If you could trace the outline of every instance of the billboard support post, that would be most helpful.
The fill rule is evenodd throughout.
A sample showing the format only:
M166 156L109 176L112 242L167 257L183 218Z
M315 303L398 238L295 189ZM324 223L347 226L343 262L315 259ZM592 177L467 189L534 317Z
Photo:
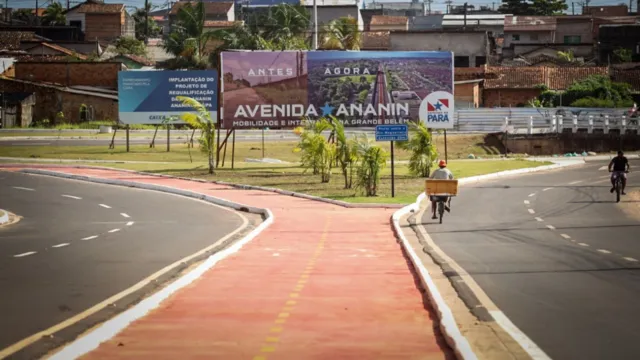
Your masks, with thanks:
M167 124L167 152L170 152L170 126L171 125Z
M118 126L117 124L114 129L114 132L111 141L109 145L109 149L114 149L115 147L115 137L117 132Z
M130 126L128 125L126 125L126 152L130 152Z
M234 167L235 151L235 128L232 128L232 149L231 168L233 171Z
M220 126L217 127L216 146L216 168L217 168L219 164L220 146Z
M149 145L150 148L155 148L155 141L159 127L159 125L155 125L155 129L154 134L151 141Z
M266 129L262 128L262 159L266 158L265 157L265 130Z
M444 133L444 139L445 157L445 161L448 162L448 158L447 143L447 131L445 128Z
M395 197L395 183L394 164L394 141L391 141L390 147L391 155L391 190L392 198Z

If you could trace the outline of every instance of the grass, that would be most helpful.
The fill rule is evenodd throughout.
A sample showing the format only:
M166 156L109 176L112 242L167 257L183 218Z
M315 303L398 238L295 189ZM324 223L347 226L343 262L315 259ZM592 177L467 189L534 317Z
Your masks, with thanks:
M236 143L236 156L235 169L230 169L231 146L227 150L227 158L224 167L218 168L215 176L206 175L205 155L196 149L192 150L193 164L189 160L188 150L185 144L176 142L171 148L171 152L166 152L165 146L160 144L153 150L144 145L131 146L131 152L127 153L123 145L111 150L104 146L78 146L68 147L46 146L20 147L0 146L0 156L33 158L74 159L86 160L89 166L91 160L146 161L156 163L127 164L123 163L107 164L111 167L224 181L236 183L278 188L356 203L372 202L379 203L399 203L404 204L413 202L418 194L423 191L424 179L410 175L406 163L397 163L395 169L395 198L391 198L391 188L390 165L383 169L378 197L361 197L355 189L343 189L344 182L339 170L335 168L330 183L320 183L320 177L304 171L298 164L299 154L292 152L296 142L270 142L266 144L265 157L291 162L287 164L271 164L244 162L245 158L262 158L261 143L241 142ZM450 160L449 167L457 178L466 177L507 170L532 167L550 164L519 160ZM498 147L489 145L479 136L456 137L452 136L448 140L450 159L456 156L465 157L470 152L485 156L493 156L500 153ZM410 154L401 150L396 150L396 159L400 161L407 160ZM437 142L440 149L443 138L438 136ZM389 148L389 143L381 143L381 147Z

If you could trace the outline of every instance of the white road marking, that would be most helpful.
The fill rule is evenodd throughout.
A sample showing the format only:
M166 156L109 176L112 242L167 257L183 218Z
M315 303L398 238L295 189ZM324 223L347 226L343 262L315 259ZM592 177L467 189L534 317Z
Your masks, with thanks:
M29 191L35 191L35 189L23 187L15 186L13 188L15 189Z
M528 200L524 200L524 204L529 205L530 203L530 201Z
M547 228L551 230L555 230L556 228L554 226L550 225L546 225Z
M532 197L536 195L536 193L532 193L527 196Z
M525 351L532 359L541 360L550 360L550 357L519 329L518 329L516 325L511 322L502 311L489 311L490 314L494 319Z
M64 195L65 194L61 195L63 197L79 200L83 199L80 197L69 195Z
M548 187L550 188L546 188L541 191L547 191L552 189L554 188Z
M603 171L608 169L608 166L603 166L598 169L599 171Z
M611 252L607 250L603 249L599 249L596 251L606 254L610 254Z
M570 182L569 185L573 185L576 184L583 182L583 180L577 180L579 181Z
M565 234L561 234L560 236L566 239L570 239L571 237L569 235Z
M589 247L589 245L585 243L578 243L578 245L586 247Z
M126 226L130 226L134 224L134 222L132 221L128 222L127 222Z
M114 233L120 231L119 227L118 229L113 229L107 232L111 233Z
M82 240L90 240L94 239L98 237L97 235L93 235L95 236L91 236L80 239Z
M55 245L51 246L54 248L58 248L63 247L70 245L69 243L63 243Z
M629 257L625 257L622 259L624 259L631 262L638 262L638 260L634 258Z
M535 211L532 209L528 209L528 212L531 214L535 214Z
M544 220L543 219L539 217L535 217L535 219L539 222L543 222Z
M100 204L98 205L104 208L110 209L111 207L107 205L103 204Z
M14 255L14 257L18 258L27 256L32 255L38 253L34 251L30 251L30 252L21 253L21 254Z
M125 213L121 213L121 217L122 216L126 218L130 218L130 216L129 215Z

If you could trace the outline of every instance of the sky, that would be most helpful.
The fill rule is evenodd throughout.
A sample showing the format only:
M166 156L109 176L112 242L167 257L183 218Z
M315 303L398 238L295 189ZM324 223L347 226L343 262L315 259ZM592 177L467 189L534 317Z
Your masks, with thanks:
M35 8L36 0L8 0L8 6L12 8ZM492 2L488 0L467 0L468 5L474 5L477 9L481 6L493 7L498 8L501 3L499 0ZM130 9L144 6L144 0L105 0L105 3L121 3L131 7ZM590 2L590 6L609 5L617 5L621 3L629 4L627 0L594 0ZM445 14L447 5L444 0L433 0L431 6L432 12L440 11ZM162 8L168 6L168 1L164 0L151 0L152 4ZM465 0L456 0L451 3L454 6L464 5ZM40 0L40 7L45 7L48 2L53 0ZM402 1L386 0L382 2L407 2L411 0ZM577 0L575 1L576 14L580 6ZM71 7L80 2L76 0L71 0ZM66 6L66 0L56 0L65 6ZM570 12L572 0L567 0L569 10ZM0 0L0 4L5 6L7 2L6 0ZM364 0L368 5L372 0ZM633 0L635 10L636 0Z

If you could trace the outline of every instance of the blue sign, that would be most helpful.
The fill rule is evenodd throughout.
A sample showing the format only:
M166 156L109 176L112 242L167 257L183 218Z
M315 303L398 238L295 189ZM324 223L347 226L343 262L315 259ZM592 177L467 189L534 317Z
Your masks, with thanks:
M408 130L408 125L404 124L402 125L377 125L375 132L376 141L409 141Z
M198 101L210 112L212 119L217 120L218 96L218 74L216 70L194 71L120 71L118 75L118 101L120 122L127 124L160 124L166 119L179 116L187 112L196 112L191 107L183 105L176 97L181 96L188 97Z

